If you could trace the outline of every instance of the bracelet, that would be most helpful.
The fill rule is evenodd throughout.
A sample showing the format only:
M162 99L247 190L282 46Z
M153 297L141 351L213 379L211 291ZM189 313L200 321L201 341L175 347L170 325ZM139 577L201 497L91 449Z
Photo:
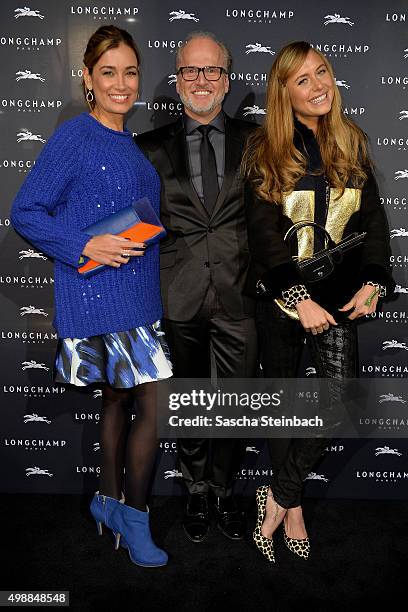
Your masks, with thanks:
M373 281L367 281L363 284L366 285L372 286L377 289L378 297L382 298L385 297L386 297L386 287L380 284L372 282Z
M284 301L284 306L287 308L293 308L300 302L307 299L310 299L310 296L304 284L299 284L293 286L286 290L282 291L282 297Z

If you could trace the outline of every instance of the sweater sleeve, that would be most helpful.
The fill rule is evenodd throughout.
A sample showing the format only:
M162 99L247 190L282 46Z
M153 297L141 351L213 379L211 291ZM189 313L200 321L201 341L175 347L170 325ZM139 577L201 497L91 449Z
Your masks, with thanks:
M388 296L394 291L395 283L389 270L391 253L390 242L389 228L385 212L381 204L377 184L373 173L369 171L369 176L362 190L360 216L360 231L367 232L362 252L362 263L360 273L360 278L361 282L371 281L377 283L386 287Z
M267 202L256 197L251 186L246 183L245 188L245 205L247 224L249 250L251 256L252 268L258 273L253 276L255 282L255 277L262 283L270 296L282 298L282 291L286 290L295 285L302 284L302 280L292 258L288 247L284 241L280 229L280 207L272 202Z
M35 164L20 189L13 203L11 214L11 221L16 231L29 241L37 248L51 257L72 266L76 267L83 250L90 236L80 231L73 225L62 222L58 215L58 210L65 205L70 191L75 183L80 167L79 152L81 148L78 142L78 131L69 130L65 124L58 129L45 145Z

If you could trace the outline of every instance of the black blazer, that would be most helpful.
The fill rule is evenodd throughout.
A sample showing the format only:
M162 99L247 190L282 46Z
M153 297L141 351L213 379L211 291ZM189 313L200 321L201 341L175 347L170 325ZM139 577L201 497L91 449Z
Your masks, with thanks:
M256 125L226 116L225 133L225 169L223 183L213 211L210 217L190 181L187 146L182 120L136 137L136 142L159 173L161 180L161 219L169 235L161 242L160 257L162 297L165 317L177 321L188 321L198 312L211 279L226 312L234 321L253 315L254 302L251 297L242 295L249 259L244 203L243 185L239 170L243 149L248 135Z

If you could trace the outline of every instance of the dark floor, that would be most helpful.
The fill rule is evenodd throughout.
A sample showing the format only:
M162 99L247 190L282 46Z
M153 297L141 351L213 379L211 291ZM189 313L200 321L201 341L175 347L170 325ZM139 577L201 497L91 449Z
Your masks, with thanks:
M1 495L0 500L3 526L2 539L7 541L8 554L2 554L1 589L70 590L71 609L78 610L203 612L208 610L245 611L322 611L367 609L372 612L397 603L406 593L406 574L408 558L408 502L306 500L304 508L311 544L311 555L308 561L297 558L284 547L281 532L275 537L277 563L271 566L252 544L250 535L255 519L255 506L245 497L242 505L248 508L248 535L244 541L234 542L227 539L214 527L206 541L198 545L187 541L181 526L184 498L155 497L151 502L151 525L156 542L169 553L169 564L162 568L141 568L131 563L125 550L114 551L112 535L106 530L102 538L97 535L96 527L88 511L90 497L69 495Z

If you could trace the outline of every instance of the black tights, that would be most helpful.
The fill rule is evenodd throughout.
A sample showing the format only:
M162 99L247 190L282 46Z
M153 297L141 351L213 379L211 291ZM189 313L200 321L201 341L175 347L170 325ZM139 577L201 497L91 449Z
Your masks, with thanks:
M102 455L100 481L100 494L119 499L123 487L126 498L126 504L143 511L146 511L146 500L157 449L156 418L156 383L144 383L131 389L115 389L105 384L102 393L102 417L100 423L100 443ZM129 424L129 412L136 403L136 415L134 420ZM123 480L123 471L125 467L125 476Z

